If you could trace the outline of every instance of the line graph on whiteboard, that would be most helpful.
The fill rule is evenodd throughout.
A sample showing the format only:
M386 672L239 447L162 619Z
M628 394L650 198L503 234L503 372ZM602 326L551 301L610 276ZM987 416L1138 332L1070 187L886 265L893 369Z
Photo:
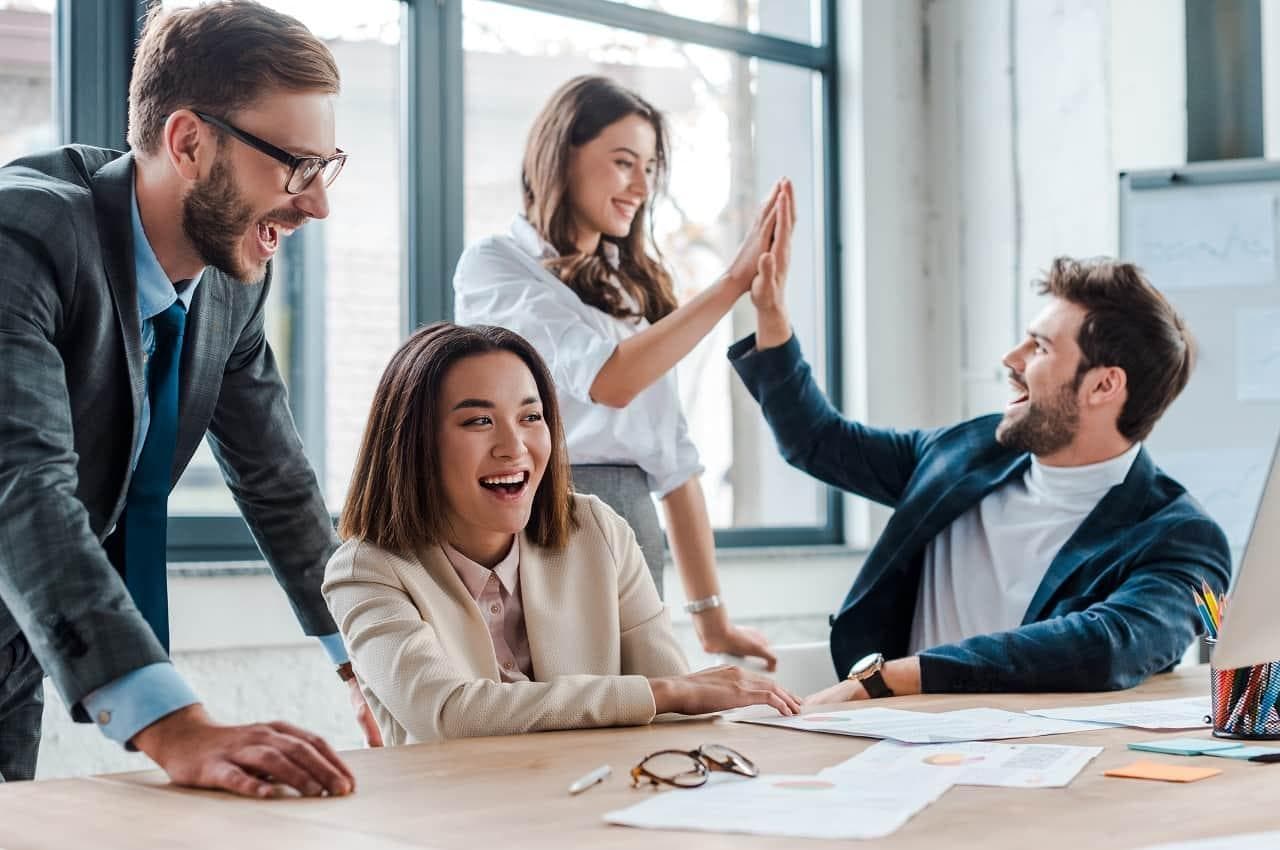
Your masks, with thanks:
M1133 258L1147 273L1158 289L1175 289L1270 285L1276 281L1276 197L1257 193L1171 199L1165 198L1157 202L1135 203L1133 209Z

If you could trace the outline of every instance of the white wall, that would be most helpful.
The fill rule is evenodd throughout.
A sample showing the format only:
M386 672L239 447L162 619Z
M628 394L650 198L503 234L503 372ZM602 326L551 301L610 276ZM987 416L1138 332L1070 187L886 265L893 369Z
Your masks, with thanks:
M1280 0L1261 0L1264 115L1264 155L1269 159L1280 159Z
M1117 244L1116 185L1122 169L1178 164L1185 159L1185 58L1182 3L1176 0L925 0L910 3L864 0L856 56L847 44L842 50L856 66L843 68L847 132L860 134L860 142L846 141L844 193L863 213L848 216L847 227L859 228L846 239L858 255L849 274L852 322L845 343L864 350L865 384L862 395L867 420L907 427L934 425L1002 408L1008 391L1000 359L1040 306L1029 284L1058 255L1114 254Z

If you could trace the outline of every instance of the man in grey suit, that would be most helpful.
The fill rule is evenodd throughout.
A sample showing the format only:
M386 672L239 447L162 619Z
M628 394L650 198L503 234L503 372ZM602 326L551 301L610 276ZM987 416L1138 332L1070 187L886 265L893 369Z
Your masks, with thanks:
M0 778L32 778L40 736L43 675L50 676L77 721L96 723L107 736L148 754L177 783L266 797L276 781L307 795L346 794L355 788L352 774L322 738L282 722L229 727L214 722L169 660L164 550L167 497L206 432L233 495L307 634L318 636L339 664L347 657L319 590L325 564L336 545L330 518L288 410L285 389L265 337L263 316L273 256L281 240L308 220L328 215L327 189L346 158L334 146L333 100L340 82L330 50L295 20L245 0L225 0L191 9L152 12L139 44L130 92L129 154L75 145L18 160L0 169L0 641ZM377 735L366 708L360 717L370 740ZM357 709L365 709L345 664Z

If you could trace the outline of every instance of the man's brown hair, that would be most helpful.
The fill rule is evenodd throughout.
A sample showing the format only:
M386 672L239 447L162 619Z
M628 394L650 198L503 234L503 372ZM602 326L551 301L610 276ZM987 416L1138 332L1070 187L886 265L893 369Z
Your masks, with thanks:
M438 433L443 416L439 408L444 380L452 367L464 358L499 351L511 352L521 359L533 375L541 401L543 417L551 436L551 451L543 477L533 497L532 513L525 531L532 543L554 549L566 546L574 523L568 457L553 378L537 351L521 336L504 328L436 323L416 331L392 357L376 389L339 527L340 536L366 541L395 554L408 555L418 547L448 541L448 504L442 481Z
M1127 398L1117 421L1117 428L1125 438L1136 441L1145 439L1168 407L1185 388L1194 365L1197 347L1184 321L1135 264L1104 258L1083 260L1061 257L1055 259L1046 278L1037 282L1039 292L1079 305L1087 312L1076 339L1082 355L1077 372L1077 386L1087 370L1097 367L1119 367L1126 375Z
M587 304L619 319L642 316L653 324L677 307L672 279L658 258L649 256L652 233L652 212L655 195L664 188L669 165L669 143L665 120L660 112L640 96L607 77L589 75L572 78L558 89L535 119L526 144L521 173L524 213L533 227L559 254L543 263ZM573 216L569 194L569 168L572 149L594 140L606 127L630 115L638 115L652 125L656 136L654 190L634 215L627 237L602 236L594 254L581 254L574 241ZM611 243L618 249L618 268L613 268L606 258L605 245ZM639 307L628 306L624 293Z
M128 144L139 153L154 153L158 148L165 123L171 113L182 108L202 111L224 118L268 93L283 91L337 93L340 87L338 67L328 47L294 18L248 0L215 0L196 7L164 10L157 2L148 16L137 47L129 94Z

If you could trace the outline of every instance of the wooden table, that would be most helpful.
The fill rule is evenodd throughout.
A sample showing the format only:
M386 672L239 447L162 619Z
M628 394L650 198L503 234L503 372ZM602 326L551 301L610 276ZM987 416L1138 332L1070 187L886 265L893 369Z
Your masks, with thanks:
M651 750L713 742L738 748L768 773L812 773L854 755L873 743L869 740L731 723L713 717L635 728L549 733L345 753L360 785L356 794L342 799L241 800L222 794L172 788L159 771L0 786L0 848L233 848L345 848L637 848L643 850L821 847L818 842L737 835L643 830L605 825L600 815L640 800L652 792L631 789L626 776L632 764ZM1106 850L1219 834L1280 829L1280 767L1208 758L1192 759L1127 751L1125 744L1161 735L1122 727L1033 740L1106 747L1067 789L953 788L888 839L856 845L895 848ZM928 711L987 706L1016 709L1190 696L1207 691L1207 669L1192 667L1153 680L1130 692L1104 694L923 696L894 699L876 705ZM1225 771L1221 776L1186 785L1102 777L1103 771L1141 757L1181 764L1209 764ZM573 798L564 789L574 778L605 762L615 771L604 784Z

